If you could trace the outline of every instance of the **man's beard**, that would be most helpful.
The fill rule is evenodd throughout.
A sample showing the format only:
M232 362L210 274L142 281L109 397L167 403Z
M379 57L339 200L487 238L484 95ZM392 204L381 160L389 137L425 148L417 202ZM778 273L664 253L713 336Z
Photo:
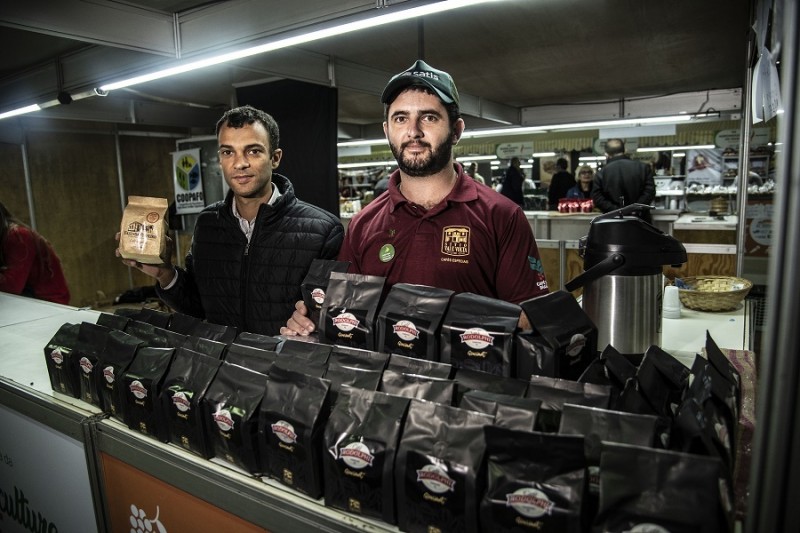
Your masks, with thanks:
M408 176L421 177L432 175L437 173L449 165L451 160L453 143L452 136L448 136L447 139L435 148L429 144L422 141L410 141L401 145L399 150L397 146L390 142L390 149L398 164L399 169ZM406 146L415 142L430 149L430 155L421 155L415 158L404 158L402 153Z

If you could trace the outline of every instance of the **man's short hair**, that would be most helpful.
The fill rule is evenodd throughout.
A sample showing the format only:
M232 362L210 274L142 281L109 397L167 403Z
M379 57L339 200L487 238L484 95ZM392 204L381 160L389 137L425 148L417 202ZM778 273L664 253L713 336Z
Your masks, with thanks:
M621 154L625 153L625 145L622 139L615 138L613 139L607 139L605 147L605 153L612 156Z
M269 149L273 152L279 148L279 128L277 123L271 115L263 111L248 105L245 105L226 111L216 124L215 130L215 134L218 135L223 126L238 128L258 122L262 124L267 131L269 139Z
M568 161L564 158L558 158L556 162L556 166L561 169L566 170L568 167Z

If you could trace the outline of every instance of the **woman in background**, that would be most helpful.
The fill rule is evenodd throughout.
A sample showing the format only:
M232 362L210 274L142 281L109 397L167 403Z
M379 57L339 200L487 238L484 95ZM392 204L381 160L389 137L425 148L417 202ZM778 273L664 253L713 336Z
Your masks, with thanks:
M2 203L0 203L0 291L63 304L69 304L70 295L66 280L63 273L60 261L53 248L47 240L29 227L13 217Z
M592 183L595 174L593 170L589 165L584 165L578 169L578 179L576 184L567 191L566 196L568 198L591 199Z

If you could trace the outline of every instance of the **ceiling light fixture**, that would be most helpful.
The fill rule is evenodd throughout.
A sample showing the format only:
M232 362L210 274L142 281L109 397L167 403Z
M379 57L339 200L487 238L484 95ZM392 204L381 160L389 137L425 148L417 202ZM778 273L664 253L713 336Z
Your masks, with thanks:
M373 161L353 163L341 163L337 165L337 169L359 168L366 167L389 166L397 164L395 160L389 161Z
M240 50L186 63L154 72L102 85L98 88L103 91L110 91L224 63L260 54L352 32L396 22L483 3L498 1L499 0L444 0L442 1L406 9L394 10L387 13L305 32L293 35ZM388 7L384 11L390 11Z
M475 156L460 156L457 158L459 162L484 161L496 160L499 158L495 155L479 155Z
M42 108L37 104L33 104L27 106L8 111L0 114L0 120L40 110Z
M641 147L637 148L637 152L645 152L668 151L678 150L697 149L712 149L717 147L713 144L700 144L698 145L670 146L650 147Z
M231 61L326 38L387 24L489 2L495 2L501 0L444 0L436 2L404 9L381 8L382 15L369 16L370 11L365 18L358 18L352 21L328 26L318 25L318 29L299 33L244 49L186 63L172 67L114 82L108 83L92 89L88 94L79 96L106 96L110 91L167 77ZM49 106L33 104L1 113L0 120L11 117L36 111ZM77 95L72 95L73 100L79 99ZM363 13L354 17L364 17Z

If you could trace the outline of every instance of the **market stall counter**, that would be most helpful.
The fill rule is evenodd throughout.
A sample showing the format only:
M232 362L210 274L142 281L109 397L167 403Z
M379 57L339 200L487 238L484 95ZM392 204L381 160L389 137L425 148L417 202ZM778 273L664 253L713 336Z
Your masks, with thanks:
M39 517L34 530L164 532L214 530L302 532L311 531L349 531L372 532L399 531L395 525L325 506L325 501L304 495L273 479L254 474L220 458L207 459L132 429L130 425L80 400L53 391L43 350L64 324L96 324L102 313L0 294L0 416L5 429L0 435L0 487L7 501L14 501L14 506L5 506L3 520L27 526L30 515ZM747 308L724 315L684 311L681 319L662 323L664 348L690 360L692 354L702 351L705 330L738 351L749 347ZM486 424L487 416L467 410L478 424ZM445 490L443 485L433 477L427 481L437 490ZM442 409L462 410L441 405Z

